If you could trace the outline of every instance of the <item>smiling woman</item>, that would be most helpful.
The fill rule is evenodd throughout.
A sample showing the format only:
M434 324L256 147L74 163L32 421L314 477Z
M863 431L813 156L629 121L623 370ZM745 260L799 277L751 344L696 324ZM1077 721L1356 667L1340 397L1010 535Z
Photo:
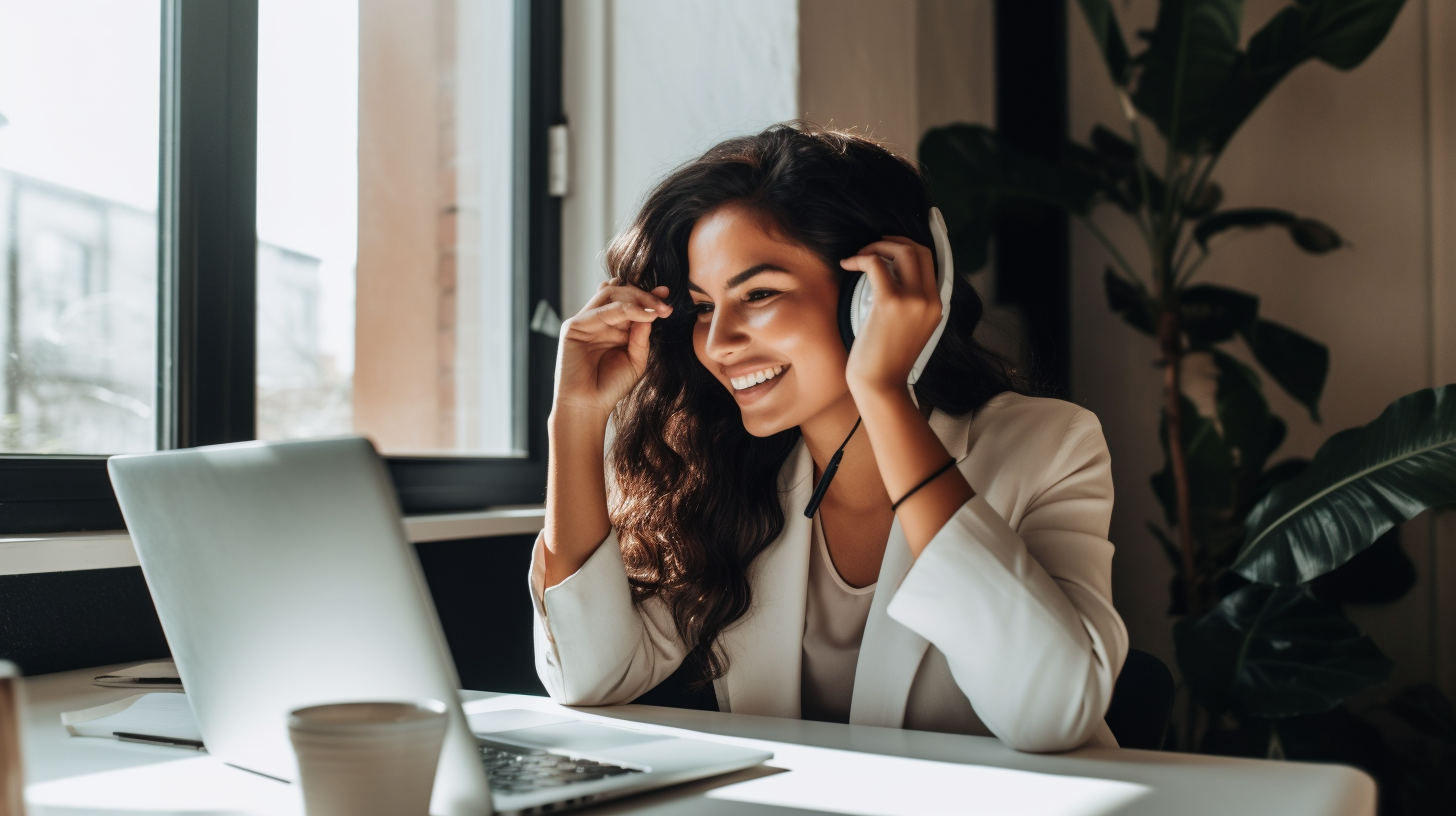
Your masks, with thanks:
M720 144L663 180L606 255L612 278L563 328L553 413L546 528L537 544L531 576L538 618L538 670L552 696L571 705L630 702L681 668L699 685L711 684L721 710L999 736L1019 749L1060 750L1112 738L1101 720L1126 651L1126 633L1110 601L1110 470L1096 417L1067 403L1023 396L1014 371L971 337L982 310L974 291L954 273L938 212L916 167L868 138L792 123ZM874 308L861 311L854 293L859 273L868 281ZM617 432L608 448L608 418Z

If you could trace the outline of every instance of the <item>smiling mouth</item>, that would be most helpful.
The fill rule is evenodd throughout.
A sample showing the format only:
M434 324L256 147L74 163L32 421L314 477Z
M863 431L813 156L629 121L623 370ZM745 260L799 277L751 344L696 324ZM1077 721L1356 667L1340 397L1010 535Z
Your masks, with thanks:
M763 383L778 376L785 370L786 366L781 365L770 367L738 377L730 377L730 383L735 391L742 391Z

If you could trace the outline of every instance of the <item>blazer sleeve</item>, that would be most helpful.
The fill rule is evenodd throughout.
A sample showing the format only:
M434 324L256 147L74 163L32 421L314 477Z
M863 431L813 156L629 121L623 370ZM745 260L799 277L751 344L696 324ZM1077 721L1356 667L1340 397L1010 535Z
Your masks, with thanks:
M1015 529L979 494L964 505L926 546L901 583L886 611L893 619L930 641L946 656L952 675L988 728L1008 745L1024 751L1061 751L1080 747L1100 728L1128 647L1127 631L1110 598L1113 547L1108 538L1113 493L1109 454L1096 416L1080 409L1070 421Z
M607 705L628 703L658 684L678 667L685 656L667 605L656 597L634 605L618 540L613 531L578 571L554 587L544 589L543 533L534 544L529 582L535 612L534 641L537 672L553 701L567 705Z

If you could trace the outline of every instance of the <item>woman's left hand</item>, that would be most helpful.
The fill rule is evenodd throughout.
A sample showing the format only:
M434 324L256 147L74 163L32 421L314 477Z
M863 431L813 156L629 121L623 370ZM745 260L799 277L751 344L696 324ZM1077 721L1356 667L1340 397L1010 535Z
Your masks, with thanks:
M847 364L846 375L851 391L894 389L904 393L911 369L940 321L942 311L931 250L905 237L888 236L865 247L856 255L841 261L843 269L866 273L873 291L873 300L868 319L855 340Z

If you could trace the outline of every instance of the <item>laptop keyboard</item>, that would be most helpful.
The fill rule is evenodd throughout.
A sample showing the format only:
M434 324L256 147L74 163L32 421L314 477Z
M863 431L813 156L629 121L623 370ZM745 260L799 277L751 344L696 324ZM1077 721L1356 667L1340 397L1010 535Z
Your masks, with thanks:
M520 752L507 748L481 744L479 750L493 791L511 794L522 794L546 788L559 787L577 782L593 781L619 775L644 772L643 770L544 752Z

